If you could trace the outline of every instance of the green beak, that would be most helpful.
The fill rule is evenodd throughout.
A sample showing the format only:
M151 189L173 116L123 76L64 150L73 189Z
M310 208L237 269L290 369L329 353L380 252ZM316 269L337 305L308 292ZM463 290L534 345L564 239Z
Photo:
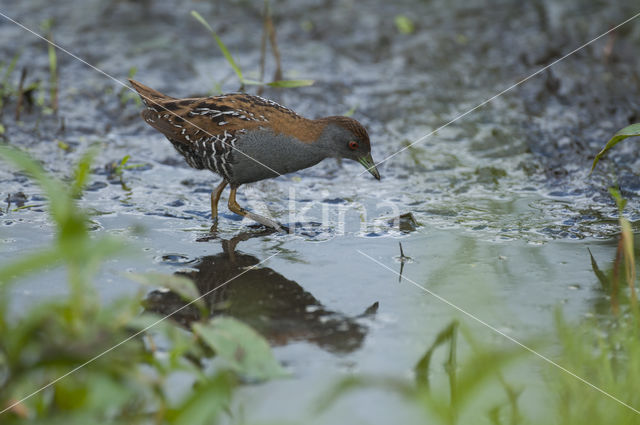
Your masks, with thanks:
M358 162L362 164L366 169L369 173L371 173L378 181L381 178L374 161L371 155L371 153L368 153L367 155L358 159Z

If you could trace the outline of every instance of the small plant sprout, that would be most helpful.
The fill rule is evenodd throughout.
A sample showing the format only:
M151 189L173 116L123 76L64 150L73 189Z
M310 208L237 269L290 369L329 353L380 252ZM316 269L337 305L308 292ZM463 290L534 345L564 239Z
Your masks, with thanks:
M358 106L359 105L355 105L353 106L343 114L344 116L348 117L352 117L356 111Z
M16 92L16 91L12 84L11 79L14 70L16 65L19 58L19 54L16 54L8 65L7 64L5 69L5 63L0 63L0 71L4 68L4 74L1 81L0 86L0 114L4 107L4 106L8 99L12 97Z
M592 166L591 171L592 173L597 164L603 155L614 146L621 141L627 138L632 137L640 136L640 123L636 123L628 126L620 130L609 140L605 146L595 157Z
M141 106L142 104L140 97L134 92L127 87L121 87L119 94L120 104L124 106L130 101L133 100L136 106ZM134 78L137 72L137 67L134 66L129 69L128 75L128 79Z
M109 174L109 179L118 179L122 187L126 192L130 192L131 188L126 184L123 178L124 170L129 170L145 166L142 164L128 164L130 159L130 155L126 155L118 162L114 162L106 164L106 169Z
M395 25L398 31L403 34L412 34L415 30L415 26L412 20L405 15L397 15L394 20Z
M51 110L56 114L58 110L58 62L56 53L56 49L53 44L53 36L52 29L53 23L52 19L46 19L41 26L43 31L47 34L46 37L49 42L48 47L49 70L50 76L49 80L50 88L50 104Z
M122 175L124 170L128 170L137 168L142 167L145 165L143 164L133 164L127 165L127 164L131 157L130 155L125 155L118 164L116 164L113 168L113 173L116 175L120 176Z

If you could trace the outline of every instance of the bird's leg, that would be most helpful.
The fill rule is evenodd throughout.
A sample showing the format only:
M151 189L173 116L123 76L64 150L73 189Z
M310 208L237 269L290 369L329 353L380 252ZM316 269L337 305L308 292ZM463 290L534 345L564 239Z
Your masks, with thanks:
M228 183L225 179L214 189L211 194L211 215L213 223L211 229L212 233L216 230L218 222L217 211L217 206L222 193L224 189Z
M280 232L284 232L286 231L283 226L276 222L270 219L251 212L243 208L237 203L236 199L236 195L237 187L232 186L231 189L228 202L228 206L231 211L235 213L251 219L265 226L273 228Z

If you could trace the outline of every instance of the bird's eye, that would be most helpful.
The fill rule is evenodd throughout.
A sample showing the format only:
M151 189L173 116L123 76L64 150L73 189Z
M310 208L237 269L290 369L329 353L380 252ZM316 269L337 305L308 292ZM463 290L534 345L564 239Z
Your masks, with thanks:
M348 145L351 150L356 150L358 147L358 142L354 141L350 141Z

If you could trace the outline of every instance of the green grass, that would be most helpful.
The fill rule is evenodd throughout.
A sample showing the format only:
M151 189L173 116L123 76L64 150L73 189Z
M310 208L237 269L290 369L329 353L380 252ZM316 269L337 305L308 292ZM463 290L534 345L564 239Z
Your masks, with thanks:
M122 176L124 170L128 170L137 168L142 167L145 165L143 164L131 164L127 165L132 156L129 155L125 155L121 160L118 164L114 163L113 166L113 173L118 176Z
M58 108L58 96L59 92L58 83L58 60L55 46L53 44L53 19L46 19L41 25L42 30L46 33L46 38L51 43L47 43L49 66L49 85L50 107L53 112L57 114Z
M12 75L15 69L18 60L21 54L17 53L8 64L0 63L0 71L3 71L3 75L1 80L0 89L0 110L3 110L5 104L11 97L17 95L16 90L17 91L12 82Z
M339 381L319 398L316 413L320 414L353 392L375 389L397 396L423 416L421 423L454 425L467 423L505 425L527 424L590 425L613 424L630 425L639 423L640 415L626 406L554 366L545 363L516 346L491 347L479 344L473 332L453 321L440 332L415 367L413 380L385 375L367 375L355 374ZM625 314L604 322L594 319L580 324L568 323L558 309L555 320L555 337L547 336L533 344L537 351L559 344L560 353L550 357L558 364L631 407L640 410L640 394L637 390L637 380L640 375L640 341L638 311L625 309ZM541 383L521 379L517 370L534 371L544 370ZM434 353L438 350L444 351L444 362L433 364ZM463 337L463 350L458 341L460 333ZM442 375L444 371L444 380L431 378Z
M191 15L210 32L218 47L236 75L241 85L240 90L244 90L244 85L255 85L260 86L264 85L281 88L292 88L312 85L315 81L311 80L278 80L270 82L263 82L245 78L243 71L234 59L229 50L207 21L196 11L192 10Z
M118 299L105 305L100 302L93 285L94 278L104 261L116 255L130 254L125 240L89 234L88 227L89 216L75 204L89 178L94 151L87 152L75 167L70 184L62 182L46 173L39 164L24 153L6 146L0 146L0 159L6 164L29 175L42 189L49 201L49 212L57 230L54 245L26 255L0 268L0 406L0 423L5 424L39 423L58 424L110 423L115 424L184 424L192 425L217 423L228 412L233 394L241 379L261 380L284 376L284 372L273 356L266 341L246 325L229 318L203 319L194 325L194 333L182 328L170 321L141 311L143 293ZM49 272L60 267L67 269L69 295L36 303L17 315L11 312L14 286L19 286L25 277ZM151 274L130 276L149 285L168 287L190 302L199 294L190 279ZM172 395L169 380L178 374L193 384L184 394ZM156 351L154 338L158 336L170 344L165 353ZM203 367L212 356L220 357L225 365L217 368Z
M601 151L597 153L595 157L592 166L591 171L592 173L599 161L606 153L608 151L618 143L623 140L631 137L635 137L640 136L640 123L630 125L618 131L607 143Z
M640 395L637 390L637 380L640 375L640 343L638 310L628 311L628 305L624 307L628 314L602 322L593 319L578 326L566 322L560 313L555 321L559 338L562 344L562 363L570 366L573 372L614 397L640 411ZM609 397L568 375L550 369L547 373L549 389L554 394L556 423L570 425L577 424L637 424L640 419L640 415Z
M119 94L120 104L123 106L132 101L133 101L136 106L141 106L142 104L141 98L134 92L126 86L121 88ZM137 72L137 67L133 66L129 70L127 79L133 79Z
M401 33L406 35L411 34L415 31L415 24L410 18L405 15L397 15L394 19L394 23L397 30Z
M39 81L35 81L30 83L26 82L28 71L28 67L23 67L19 78L15 78L15 73L18 62L21 56L21 52L16 53L8 62L0 61L0 118L5 119L5 123L8 124L4 116L6 106L11 102L15 102L15 120L18 121L25 104L30 108L35 102L46 115L57 111L58 81L57 58L54 46L48 45L49 75L50 79L49 90L50 103L48 107L45 103L44 98L43 88ZM42 25L43 29L50 34L51 22L46 20ZM0 124L1 128L0 135L5 132L5 126ZM33 99L35 93L38 99Z
M228 420L232 398L244 379L263 380L286 376L264 339L246 325L229 318L208 319L206 314L188 330L141 310L144 292L103 304L95 293L94 278L106 260L118 255L131 254L126 240L88 232L89 215L76 204L89 178L94 150L85 153L64 183L45 172L40 164L24 153L6 146L0 146L0 160L27 175L43 189L56 234L53 244L5 264L0 269L0 408L11 408L0 415L1 424L45 423L50 424L118 423L125 424L210 424ZM444 424L488 423L498 425L535 424L589 425L604 424L637 425L640 415L623 404L640 410L640 392L636 391L640 374L640 314L636 293L636 257L631 223L622 215L626 204L616 189L610 191L619 208L620 240L610 267L602 269L591 255L591 267L602 292L610 302L606 310L577 323L568 322L558 308L551 333L523 342L612 396L610 397L511 343L491 345L480 340L484 337L456 320L447 325L424 347L424 354L415 360L412 378L402 376L353 374L339 381L324 394L317 388L318 403L314 414L319 415L353 392L376 389L395 395L419 412L423 423ZM17 315L11 310L16 287L28 277L49 272L64 267L68 280L68 295L36 303ZM160 274L129 275L129 279L146 285L166 287L201 309L197 290L190 279ZM178 374L194 384L179 397L170 396L170 381ZM537 383L518 375L518 371L544 372ZM113 168L121 173L130 166L127 155ZM216 355L224 366L216 368L203 367ZM169 342L165 352L157 352L156 338Z
M423 414L423 423L451 425L465 422L479 415L501 417L520 418L521 414L519 410L517 392L504 378L504 370L524 356L524 352L515 345L491 348L479 344L476 337L457 321L453 321L440 331L425 353L417 362L414 368L414 379L410 380L400 377L378 376L351 376L340 381L320 398L317 407L317 413L322 412L350 392L375 388L397 395L407 403ZM431 377L438 366L433 365L434 355L439 351L444 351L444 380L433 381ZM460 334L464 345L464 351L467 355L460 359ZM476 423L486 423L485 419Z

